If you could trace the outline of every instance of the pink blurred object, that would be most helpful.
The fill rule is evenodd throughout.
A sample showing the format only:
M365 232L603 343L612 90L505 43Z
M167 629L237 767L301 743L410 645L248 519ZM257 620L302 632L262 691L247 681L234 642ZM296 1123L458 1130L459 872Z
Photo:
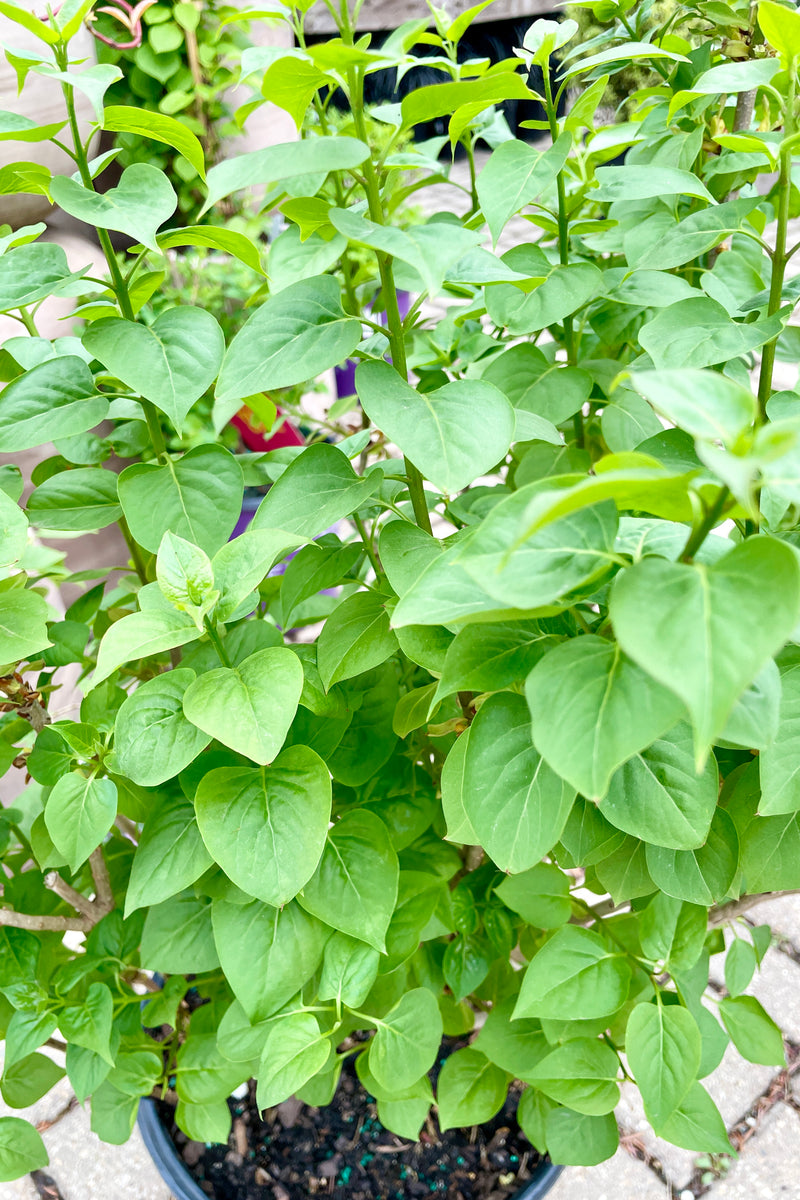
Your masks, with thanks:
M260 429L258 419L248 408L244 408L232 418L231 423L239 432L247 448L252 451L262 452L274 450L290 446L301 446L305 444L304 439L298 430L285 418L275 435L268 438L264 436L265 432L262 425ZM281 416L281 409L276 409L277 417Z

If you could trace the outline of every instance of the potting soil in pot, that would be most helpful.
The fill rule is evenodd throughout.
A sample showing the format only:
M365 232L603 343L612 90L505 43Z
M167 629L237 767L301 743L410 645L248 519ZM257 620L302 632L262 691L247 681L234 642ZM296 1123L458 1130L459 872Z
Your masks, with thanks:
M344 1070L333 1102L325 1108L310 1108L293 1099L266 1113L264 1121L256 1108L254 1085L245 1099L230 1101L234 1127L227 1146L191 1142L175 1127L172 1107L160 1103L159 1111L182 1159L199 1186L216 1200L303 1200L315 1196L345 1200L405 1200L409 1198L438 1197L442 1200L511 1200L529 1180L541 1157L519 1129L514 1115L518 1096L513 1087L503 1109L492 1121L473 1129L439 1132L434 1122L423 1128L419 1142L407 1142L381 1126L373 1098L368 1096L351 1070Z

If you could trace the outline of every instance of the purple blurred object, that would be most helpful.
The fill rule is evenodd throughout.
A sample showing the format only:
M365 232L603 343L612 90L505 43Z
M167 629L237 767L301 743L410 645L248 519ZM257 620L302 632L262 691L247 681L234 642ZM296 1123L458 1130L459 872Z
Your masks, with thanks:
M355 394L355 372L358 360L350 358L342 365L334 368L337 393L339 398ZM398 306L401 318L405 319L411 307L411 293L404 291L397 291ZM379 319L382 325L386 323L386 312L381 312Z

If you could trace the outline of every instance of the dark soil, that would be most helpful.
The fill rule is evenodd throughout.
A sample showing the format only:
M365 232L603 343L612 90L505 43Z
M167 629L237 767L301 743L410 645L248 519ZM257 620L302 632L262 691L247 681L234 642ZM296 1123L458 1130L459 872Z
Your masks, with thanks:
M247 1098L230 1102L234 1126L227 1146L191 1142L175 1127L172 1107L159 1103L161 1117L189 1172L205 1192L216 1200L305 1200L309 1197L329 1197L335 1200L406 1200L425 1197L440 1200L511 1200L530 1179L541 1158L522 1133L514 1117L518 1094L512 1087L503 1110L484 1126L440 1134L433 1121L422 1129L420 1142L407 1142L380 1125L373 1097L369 1097L352 1071L345 1069L332 1104L324 1108L309 1108L292 1098L261 1116L256 1108L254 1084Z

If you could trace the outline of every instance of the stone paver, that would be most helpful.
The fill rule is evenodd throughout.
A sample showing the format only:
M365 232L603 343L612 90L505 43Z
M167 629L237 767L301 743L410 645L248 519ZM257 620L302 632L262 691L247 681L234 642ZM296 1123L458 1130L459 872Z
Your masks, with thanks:
M716 1183L711 1192L712 1200L796 1200L800 1194L800 1120L795 1111L780 1103L766 1115L757 1132L744 1148L738 1161L733 1165L725 1178Z
M46 1171L56 1182L65 1200L171 1200L169 1189L161 1179L136 1129L128 1143L122 1146L111 1146L100 1141L89 1128L89 1112L79 1107L44 1133L43 1137L50 1157L50 1164ZM37 1194L28 1177L10 1184L0 1184L0 1200L32 1200Z
M748 915L754 924L767 924L771 926L774 936L785 938L800 952L800 896L787 896L777 900L766 901L753 909Z
M629 1155L623 1148L612 1159L594 1168L578 1167L567 1168L548 1195L549 1200L670 1200L670 1191L645 1164Z

